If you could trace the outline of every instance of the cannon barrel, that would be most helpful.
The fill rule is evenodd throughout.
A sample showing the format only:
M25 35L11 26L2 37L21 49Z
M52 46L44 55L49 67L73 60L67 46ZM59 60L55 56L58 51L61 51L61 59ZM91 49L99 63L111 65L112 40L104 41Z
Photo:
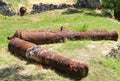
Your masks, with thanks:
M51 66L56 69L63 72L68 74L69 75L70 75L80 78L80 79L86 77L88 74L88 67L85 63L73 61L70 59L57 54L50 51L49 51L43 47L39 46L29 42L23 40L18 38L13 38L9 43L8 48L10 52L16 54L27 58L32 59L42 64L44 64L50 66Z
M96 41L97 40L110 40L117 41L118 39L118 33L116 31L110 32L101 30L97 30L84 32L78 32L67 30L50 30L52 31L48 30L50 31L46 30L39 30L33 31L21 30L17 30L13 36L9 36L8 39L11 39L17 37L24 40L37 44L48 44L55 43L64 42L68 39L69 40L79 40L88 39Z

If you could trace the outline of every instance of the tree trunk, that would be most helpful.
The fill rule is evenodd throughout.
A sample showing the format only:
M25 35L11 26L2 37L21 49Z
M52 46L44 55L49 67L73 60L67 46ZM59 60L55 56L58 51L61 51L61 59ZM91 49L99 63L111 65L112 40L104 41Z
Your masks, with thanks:
M120 22L120 10L114 10L114 15L115 19L119 20Z

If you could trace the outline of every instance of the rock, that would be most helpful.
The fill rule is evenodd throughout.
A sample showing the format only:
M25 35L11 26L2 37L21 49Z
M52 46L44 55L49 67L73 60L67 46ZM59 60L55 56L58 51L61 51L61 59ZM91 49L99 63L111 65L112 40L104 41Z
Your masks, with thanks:
M51 10L55 9L53 4L50 4L49 9L50 7L50 11Z
M120 45L116 45L118 46L114 46L106 56L109 57L117 58L120 59Z
M75 7L76 8L101 8L100 1L98 0L77 0L77 3L72 5Z
M57 9L62 9L62 4L59 4L57 7Z
M57 5L54 5L54 8L57 9Z
M60 5L62 5L62 8L67 8L67 5L65 3Z
M7 16L12 16L16 14L17 13L13 12L8 8L6 3L4 2L2 1L4 0L0 0L0 14Z
M34 4L32 9L31 14L44 12L45 11L57 9L64 9L65 8L72 7L72 5L66 4L65 3L57 5L51 4L45 4L42 3L38 4Z
M0 6L3 6L6 5L4 6L8 5L4 2L3 1L3 0L0 0Z

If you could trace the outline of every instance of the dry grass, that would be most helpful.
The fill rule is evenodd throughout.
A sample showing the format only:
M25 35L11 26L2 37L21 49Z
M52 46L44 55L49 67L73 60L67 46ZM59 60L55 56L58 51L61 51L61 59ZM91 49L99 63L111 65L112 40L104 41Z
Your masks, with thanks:
M58 4L65 3L69 4L73 4L78 0L28 0L28 2L32 4L45 3L52 4L50 3L54 4Z

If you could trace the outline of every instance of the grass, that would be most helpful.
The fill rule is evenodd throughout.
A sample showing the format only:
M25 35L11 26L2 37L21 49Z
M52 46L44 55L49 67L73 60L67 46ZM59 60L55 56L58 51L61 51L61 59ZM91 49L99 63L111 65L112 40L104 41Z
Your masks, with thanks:
M28 0L5 0L5 1L8 5L8 6L13 8L17 8L21 5L19 4L23 5L26 5L27 7L28 3Z
M31 3L35 4L38 3L42 3L40 2L45 3L49 3L52 4L50 3L55 4L60 4L65 3L69 4L73 4L78 0L28 0L30 4Z
M111 69L115 71L117 75L119 75L120 77L120 70L119 72L120 68L119 69L120 65L118 65L119 61L120 60L116 60L111 58L107 60L103 59L98 62L100 64L104 67L108 69Z
M86 31L96 29L102 29L110 31L116 31L120 34L120 23L113 19L112 19L98 15L95 14L94 10L84 9L83 8L83 12L79 12L70 14L62 14L69 10L68 9L64 9L62 10L58 10L50 11L38 14L31 15L29 14L23 17L17 16L8 17L6 16L0 15L0 58L0 81L15 81L16 79L20 81L69 81L73 81L77 80L75 78L71 78L62 73L59 72L54 70L53 68L42 65L39 66L40 67L44 68L39 70L38 65L39 64L22 60L10 54L7 50L8 43L7 36L12 35L13 35L16 30L36 30L47 29L49 30L54 29L58 29L62 26L65 26L67 30L68 29L78 31ZM104 54L105 52L110 50L114 45L119 44L119 39L118 42L112 41L96 41L84 40L82 41L68 41L65 43L54 44L44 45L47 49L60 54L73 60L78 61L83 61L88 64L89 68L89 73L87 77L81 80L82 81L119 81L120 79L120 61L116 59L112 58L106 58ZM87 14L85 13L93 13L96 15Z

